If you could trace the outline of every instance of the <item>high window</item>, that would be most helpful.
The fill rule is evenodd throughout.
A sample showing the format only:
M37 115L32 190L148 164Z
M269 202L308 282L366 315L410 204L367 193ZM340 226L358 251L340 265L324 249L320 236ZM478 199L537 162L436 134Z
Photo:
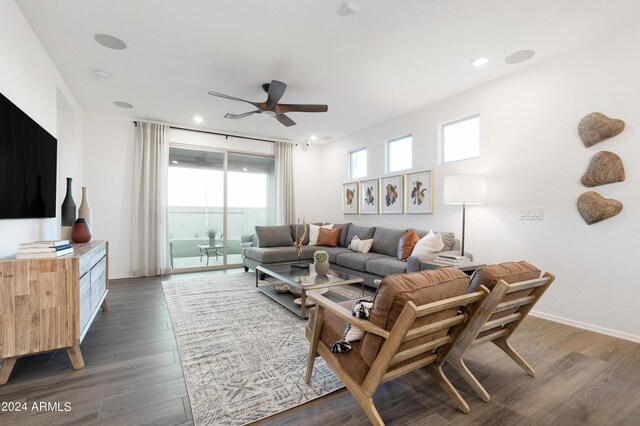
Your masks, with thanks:
M412 168L412 136L408 135L397 139L391 140L387 142L387 162L386 166L387 172L392 172L410 169Z
M479 157L480 135L479 129L480 125L480 117L477 115L442 125L442 162L444 163Z
M367 152L366 148L356 151L350 152L349 157L349 162L350 166L349 173L350 179L355 179L367 176Z

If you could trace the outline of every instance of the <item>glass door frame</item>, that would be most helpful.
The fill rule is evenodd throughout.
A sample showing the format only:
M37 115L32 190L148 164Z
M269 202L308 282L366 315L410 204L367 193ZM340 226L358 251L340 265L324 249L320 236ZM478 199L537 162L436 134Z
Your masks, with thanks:
M171 274L209 271L239 268L243 266L242 262L240 263L228 264L228 176L228 163L229 155L244 155L258 157L275 159L275 155L256 153L247 151L226 149L222 148L180 143L170 143L168 147L173 148L203 152L219 153L223 155L223 237L223 261L222 265L203 266L189 267L177 269L172 268ZM170 167L169 163L166 168Z

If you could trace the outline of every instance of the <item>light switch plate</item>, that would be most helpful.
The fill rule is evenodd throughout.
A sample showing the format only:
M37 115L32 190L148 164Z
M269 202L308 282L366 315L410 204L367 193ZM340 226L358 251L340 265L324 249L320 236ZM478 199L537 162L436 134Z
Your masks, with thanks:
M541 208L521 208L519 211L519 216L520 220L542 220L543 218L543 209Z

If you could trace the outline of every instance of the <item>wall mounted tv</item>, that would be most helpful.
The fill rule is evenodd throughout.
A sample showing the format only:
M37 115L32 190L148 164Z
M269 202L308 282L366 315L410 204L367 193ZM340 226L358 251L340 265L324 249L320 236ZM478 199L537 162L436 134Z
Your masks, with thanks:
M37 123L3 95L0 93L0 219L27 218L38 218L55 217L56 207L56 190L57 140Z

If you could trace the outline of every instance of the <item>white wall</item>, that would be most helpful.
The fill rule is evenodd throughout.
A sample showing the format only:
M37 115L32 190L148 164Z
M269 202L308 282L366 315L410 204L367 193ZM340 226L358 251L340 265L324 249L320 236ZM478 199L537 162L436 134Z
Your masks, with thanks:
M58 123L62 122L77 130L81 125L80 109L75 99L17 6L14 1L1 1L0 9L0 91L27 114L53 135L59 138L58 145L58 177L57 182L59 194L67 173L76 171L75 165L81 161L81 153L74 149L78 143L75 132L58 135ZM46 238L56 238L59 234L58 219L38 219L0 220L0 257L13 254L19 243ZM64 96L74 117L72 125L68 117L58 117L57 110L58 91ZM59 216L59 206L63 201L59 198L56 203L57 207L56 212Z
M443 229L461 233L461 207L442 204L443 176L462 173L486 173L490 179L487 205L470 207L467 212L467 248L480 261L488 263L525 259L557 275L557 280L536 308L541 315L610 334L640 341L640 320L636 303L640 294L635 266L640 258L640 224L637 219L640 208L640 144L637 137L640 124L640 79L636 76L640 65L640 27L633 27L557 57L395 119L372 127L324 146L322 184L309 192L324 193L313 209L315 216L336 222L347 221L398 228ZM347 180L347 152L367 146L370 178L383 176L385 140L413 133L415 171L430 169L435 171L435 215L398 215L352 216L340 214L340 184ZM610 150L622 157L626 170L626 182L594 188L602 195L620 200L625 208L618 216L591 226L585 224L576 209L576 199L586 190L579 181L592 155L601 150ZM479 113L481 117L481 158L443 165L438 162L439 127L442 123ZM587 149L580 141L576 128L580 118L595 110L626 121L626 129L621 135ZM543 221L519 221L518 210L523 207L543 207Z

